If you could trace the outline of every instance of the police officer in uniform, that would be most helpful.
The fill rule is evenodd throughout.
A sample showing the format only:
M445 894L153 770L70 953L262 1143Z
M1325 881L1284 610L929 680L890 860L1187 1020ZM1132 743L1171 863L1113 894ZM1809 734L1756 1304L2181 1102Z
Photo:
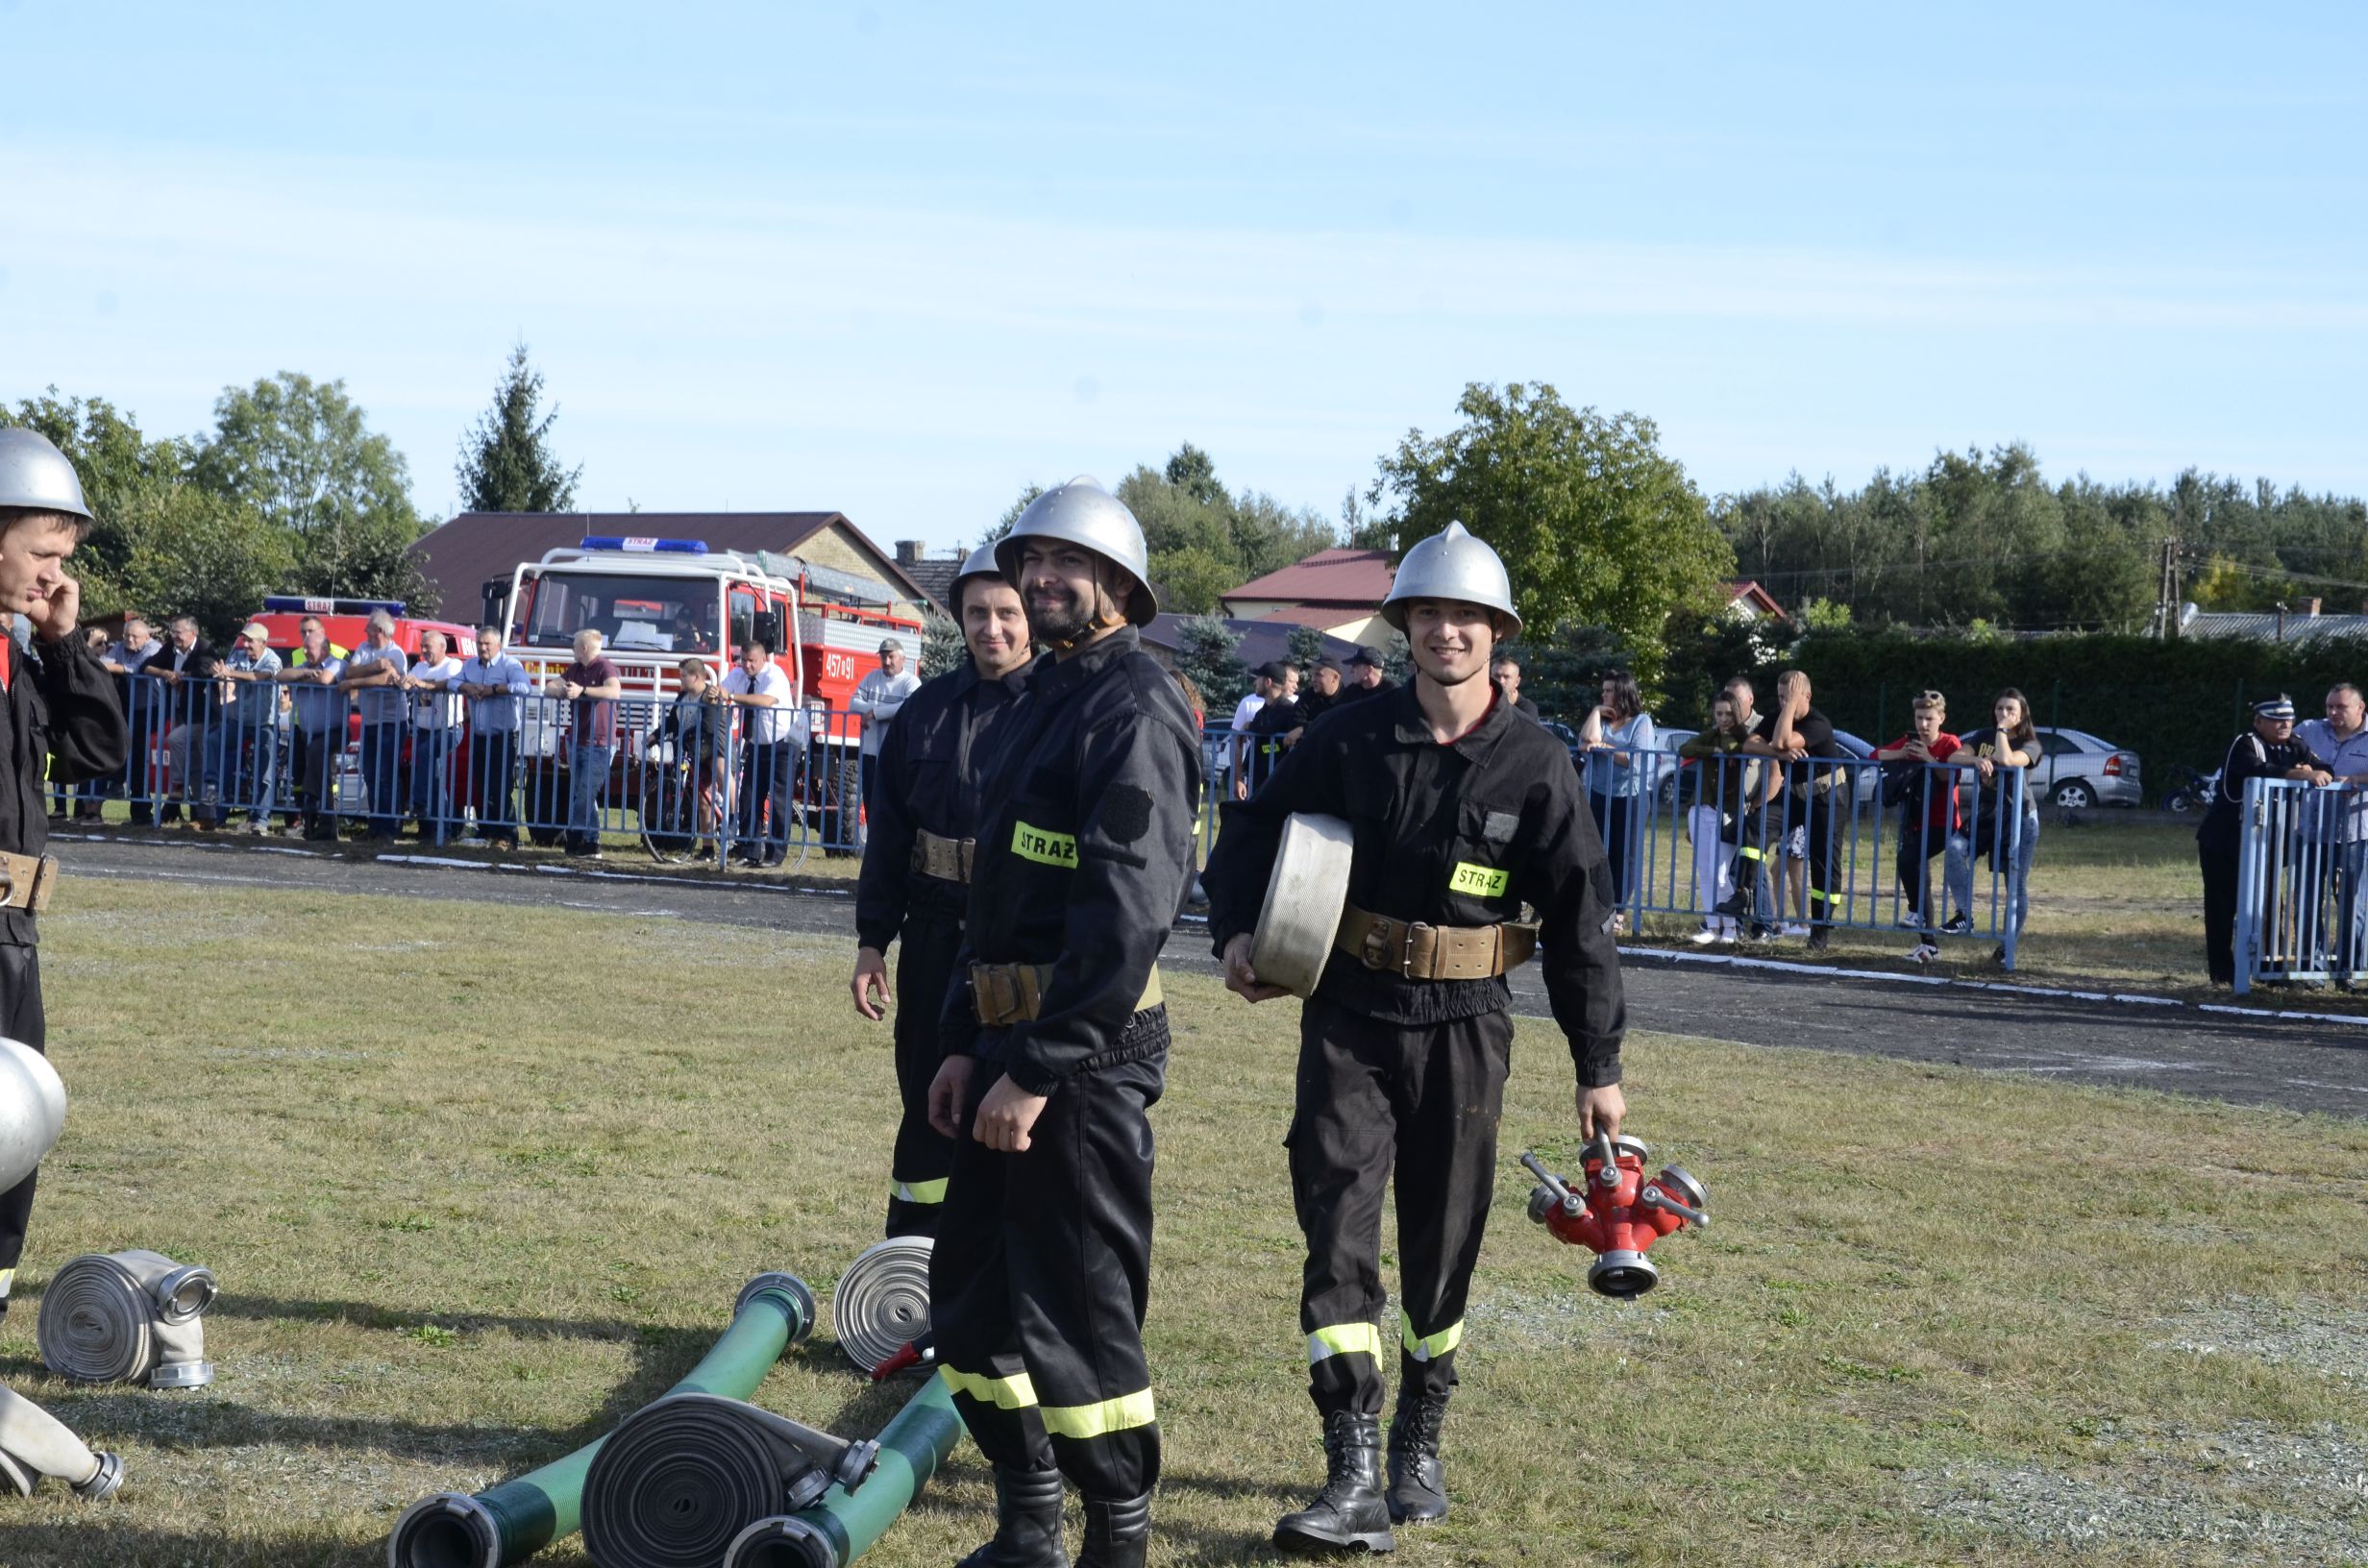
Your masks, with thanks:
M949 594L970 655L952 670L925 683L908 698L882 742L857 894L858 953L851 985L857 1013L877 1022L887 994L885 949L900 935L894 1046L902 1113L893 1158L885 1234L933 1236L952 1161L953 1141L929 1126L926 1097L941 1062L940 1019L961 937L985 772L996 732L1015 705L1032 653L1025 609L984 545L966 560Z
M995 550L998 566L1022 595L1033 636L1052 653L1033 666L998 743L982 798L963 947L942 1022L945 1059L929 1096L931 1124L957 1142L929 1275L939 1369L972 1435L994 1467L999 1513L995 1537L964 1559L965 1568L1062 1568L1063 1476L1083 1493L1086 1526L1080 1568L1141 1568L1161 1449L1141 1331L1147 1298L1152 1140L1146 1112L1161 1093L1170 1033L1155 963L1189 888L1200 756L1196 727L1172 677L1142 649L1137 629L1155 615L1142 531L1126 508L1089 478L1040 496Z
M2233 930L2236 912L2242 806L2246 780L2258 777L2303 780L2325 786L2332 778L2324 762L2294 735L2296 709L2289 697L2282 695L2255 704L2252 727L2232 741L2225 756L2219 781L2196 835L2204 888L2204 911L2209 976L2213 985L2232 985L2234 977ZM2276 908L2275 896L2264 898L2264 907Z
M69 783L119 774L126 764L127 728L112 678L77 631L79 586L63 566L93 522L73 466L53 444L30 429L0 429L0 611L25 616L33 628L32 656L0 636L0 739L11 776L0 796L0 1035L43 1049L45 1027L37 961L36 918L57 879L56 861L46 855L45 775L54 754L60 780ZM23 1249L35 1193L35 1178L29 1174L0 1196L0 1317Z
M1205 876L1213 939L1230 988L1255 1003L1284 993L1260 983L1249 961L1253 935L1282 828L1292 813L1338 815L1353 829L1347 909L1333 954L1302 1013L1295 1115L1286 1142L1306 1251L1301 1307L1313 1398L1323 1423L1328 1477L1312 1504L1278 1522L1274 1543L1285 1551L1392 1550L1391 1523L1439 1519L1448 1509L1439 1448L1469 1285L1494 1184L1497 1126L1513 1029L1505 972L1542 948L1547 995L1575 1060L1580 1129L1616 1131L1624 1113L1618 1060L1625 1017L1605 855L1563 744L1511 708L1489 677L1493 648L1519 631L1505 570L1493 551L1455 524L1408 551L1381 613L1408 636L1418 675L1405 687L1325 716L1249 801L1231 805ZM1401 1280L1397 1403L1390 1433L1386 1497L1379 1464L1382 1360L1379 1217L1394 1161ZM1537 911L1536 926L1517 924L1525 902Z

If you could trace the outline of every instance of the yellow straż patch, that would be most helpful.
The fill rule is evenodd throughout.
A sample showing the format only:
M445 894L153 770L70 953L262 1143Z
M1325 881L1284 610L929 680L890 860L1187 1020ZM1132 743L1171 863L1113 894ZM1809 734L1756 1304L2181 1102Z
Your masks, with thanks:
M1449 880L1450 891L1470 896L1489 897L1503 895L1509 884L1509 870L1504 868L1492 868L1460 861L1455 867Z
M1032 862L1073 870L1077 865L1077 845L1073 835L1036 828L1024 822L1016 822L1011 845L1012 853Z

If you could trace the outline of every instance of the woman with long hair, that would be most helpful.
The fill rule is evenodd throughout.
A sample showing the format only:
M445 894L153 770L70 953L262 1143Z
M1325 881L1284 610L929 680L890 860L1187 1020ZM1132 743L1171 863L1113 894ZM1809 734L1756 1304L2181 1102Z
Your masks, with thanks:
M1633 675L1623 672L1605 677L1599 703L1588 712L1578 738L1586 753L1589 797L1616 887L1616 931L1624 933L1634 879L1635 839L1642 824L1640 806L1650 806L1645 792L1653 786L1656 736L1653 720L1642 712L1640 690Z
M1973 930L1973 861L1987 855L1994 874L2002 870L2009 876L2009 917L2018 940L2029 912L2028 880L2039 833L2037 796L2028 783L2028 772L2043 756L2023 693L2007 687L1993 699L1993 726L1967 734L1951 757L1951 765L1973 772L1974 808L1949 838L1944 875L1953 911L1942 932L1961 936ZM2024 776L2018 822L2010 819L2015 776ZM1992 956L2003 963L2006 950L2002 943Z

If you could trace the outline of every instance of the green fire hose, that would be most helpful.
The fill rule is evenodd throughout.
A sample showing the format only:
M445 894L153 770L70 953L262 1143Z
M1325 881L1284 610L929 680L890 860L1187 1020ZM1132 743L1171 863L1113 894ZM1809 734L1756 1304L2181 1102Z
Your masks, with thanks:
M876 1466L854 1492L833 1484L819 1503L798 1513L758 1521L736 1535L727 1552L723 1568L846 1568L893 1526L950 1455L965 1432L943 1380L933 1376L878 1434Z
M584 1479L606 1435L561 1458L475 1496L442 1492L414 1503L399 1519L388 1543L388 1568L507 1568L580 1528ZM732 1323L706 1355L668 1393L705 1393L742 1400L752 1393L787 1347L803 1342L816 1324L816 1300L804 1283L786 1273L767 1273L750 1281L737 1297Z

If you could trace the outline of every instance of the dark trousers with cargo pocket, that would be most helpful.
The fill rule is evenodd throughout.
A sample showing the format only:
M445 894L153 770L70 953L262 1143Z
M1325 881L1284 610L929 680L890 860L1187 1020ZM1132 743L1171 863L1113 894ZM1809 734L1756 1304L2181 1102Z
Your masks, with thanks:
M1306 1244L1300 1317L1309 1347L1311 1396L1325 1417L1344 1409L1377 1415L1382 1409L1380 1228L1385 1190L1394 1177L1398 1223L1400 1397L1448 1394L1456 1384L1455 1356L1492 1192L1498 1126L1514 1025L1504 1011L1427 1026L1383 1022L1329 1002L1320 993L1303 1007L1295 1118L1287 1140L1296 1213Z
M1146 1114L1162 1090L1169 1029L1164 1004L1135 1014L1119 1046L1147 1054L1072 1075L1049 1097L1024 1153L992 1152L967 1134L978 1104L1001 1074L993 1062L980 1061L961 1115L962 1128L930 1265L932 1325L942 1378L980 1452L996 1466L1033 1471L1054 1466L1086 1497L1125 1501L1150 1492L1160 1473L1160 1444L1141 1332L1147 1302L1151 1226L1152 1138Z
M963 936L961 920L947 914L909 913L900 931L896 977L897 1008L894 1029L895 1066L902 1112L895 1141L885 1233L889 1237L935 1235L953 1162L954 1143L931 1127L927 1118L927 1093L941 1064L938 1022Z
M38 1050L45 1050L45 1019L41 994L37 946L9 943L0 945L0 1035ZM4 1314L11 1285L25 1244L36 1189L36 1175L30 1174L0 1196L0 1314Z

